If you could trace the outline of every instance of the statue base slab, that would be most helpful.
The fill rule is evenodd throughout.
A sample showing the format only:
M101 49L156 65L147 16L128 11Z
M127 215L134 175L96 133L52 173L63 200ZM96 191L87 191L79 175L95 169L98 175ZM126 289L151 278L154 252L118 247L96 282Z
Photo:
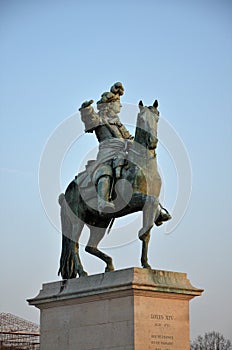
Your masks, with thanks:
M200 296L203 291L192 286L185 273L137 268L131 268L122 270L62 281L44 284L38 296L27 301L41 310L41 350L138 350L186 350L190 348L189 331L189 301L196 296Z

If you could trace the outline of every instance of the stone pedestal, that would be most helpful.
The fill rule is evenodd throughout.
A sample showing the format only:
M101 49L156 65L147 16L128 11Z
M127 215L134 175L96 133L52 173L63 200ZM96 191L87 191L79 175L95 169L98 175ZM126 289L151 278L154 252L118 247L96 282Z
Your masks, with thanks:
M203 290L195 288L191 285L185 273L152 270L137 268L130 268L123 270L63 281L45 284L37 297L29 300L29 304L38 307L41 311L41 350L150 350L189 350L189 300L201 294Z

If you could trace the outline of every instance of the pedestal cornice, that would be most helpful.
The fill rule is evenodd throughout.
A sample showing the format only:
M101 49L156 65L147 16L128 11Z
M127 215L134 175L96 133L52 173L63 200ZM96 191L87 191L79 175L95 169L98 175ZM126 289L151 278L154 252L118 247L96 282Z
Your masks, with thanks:
M178 298L191 299L196 296L200 296L203 291L204 290L193 287L187 277L186 273L175 272L159 270L153 270L138 268L128 268L128 269L88 276L75 279L54 282L43 284L42 288L36 297L28 300L29 304L40 308L40 306L46 307L53 307L55 303L61 303L70 301L75 298L87 298L88 300L109 298L109 292L111 298L118 297L122 295L141 295L146 294L147 296L156 294L162 298Z

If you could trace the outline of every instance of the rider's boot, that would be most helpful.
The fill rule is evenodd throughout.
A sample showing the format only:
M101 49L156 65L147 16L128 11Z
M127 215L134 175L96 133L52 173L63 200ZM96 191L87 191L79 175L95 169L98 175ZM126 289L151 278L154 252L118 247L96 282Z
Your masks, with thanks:
M158 216L156 220L155 221L156 226L159 226L163 224L163 222L170 220L172 217L168 211L168 210L164 208L160 205L160 211Z
M98 209L100 214L112 212L115 208L114 204L111 202L110 202L111 182L111 177L107 175L108 176L103 176L99 179L97 184L98 200Z

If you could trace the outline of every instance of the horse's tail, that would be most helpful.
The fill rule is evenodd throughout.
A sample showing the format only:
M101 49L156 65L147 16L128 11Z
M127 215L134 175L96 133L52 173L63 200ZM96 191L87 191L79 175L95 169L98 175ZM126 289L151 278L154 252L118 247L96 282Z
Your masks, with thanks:
M73 239L73 234L75 230L75 227L78 223L78 219L69 206L67 202L64 194L63 193L59 195L58 201L61 207L60 215L61 215L62 240L62 248L60 260L60 265L58 275L61 274L62 278L65 279L71 278L75 278L77 274L77 270L76 265L77 267L76 256L76 243Z

